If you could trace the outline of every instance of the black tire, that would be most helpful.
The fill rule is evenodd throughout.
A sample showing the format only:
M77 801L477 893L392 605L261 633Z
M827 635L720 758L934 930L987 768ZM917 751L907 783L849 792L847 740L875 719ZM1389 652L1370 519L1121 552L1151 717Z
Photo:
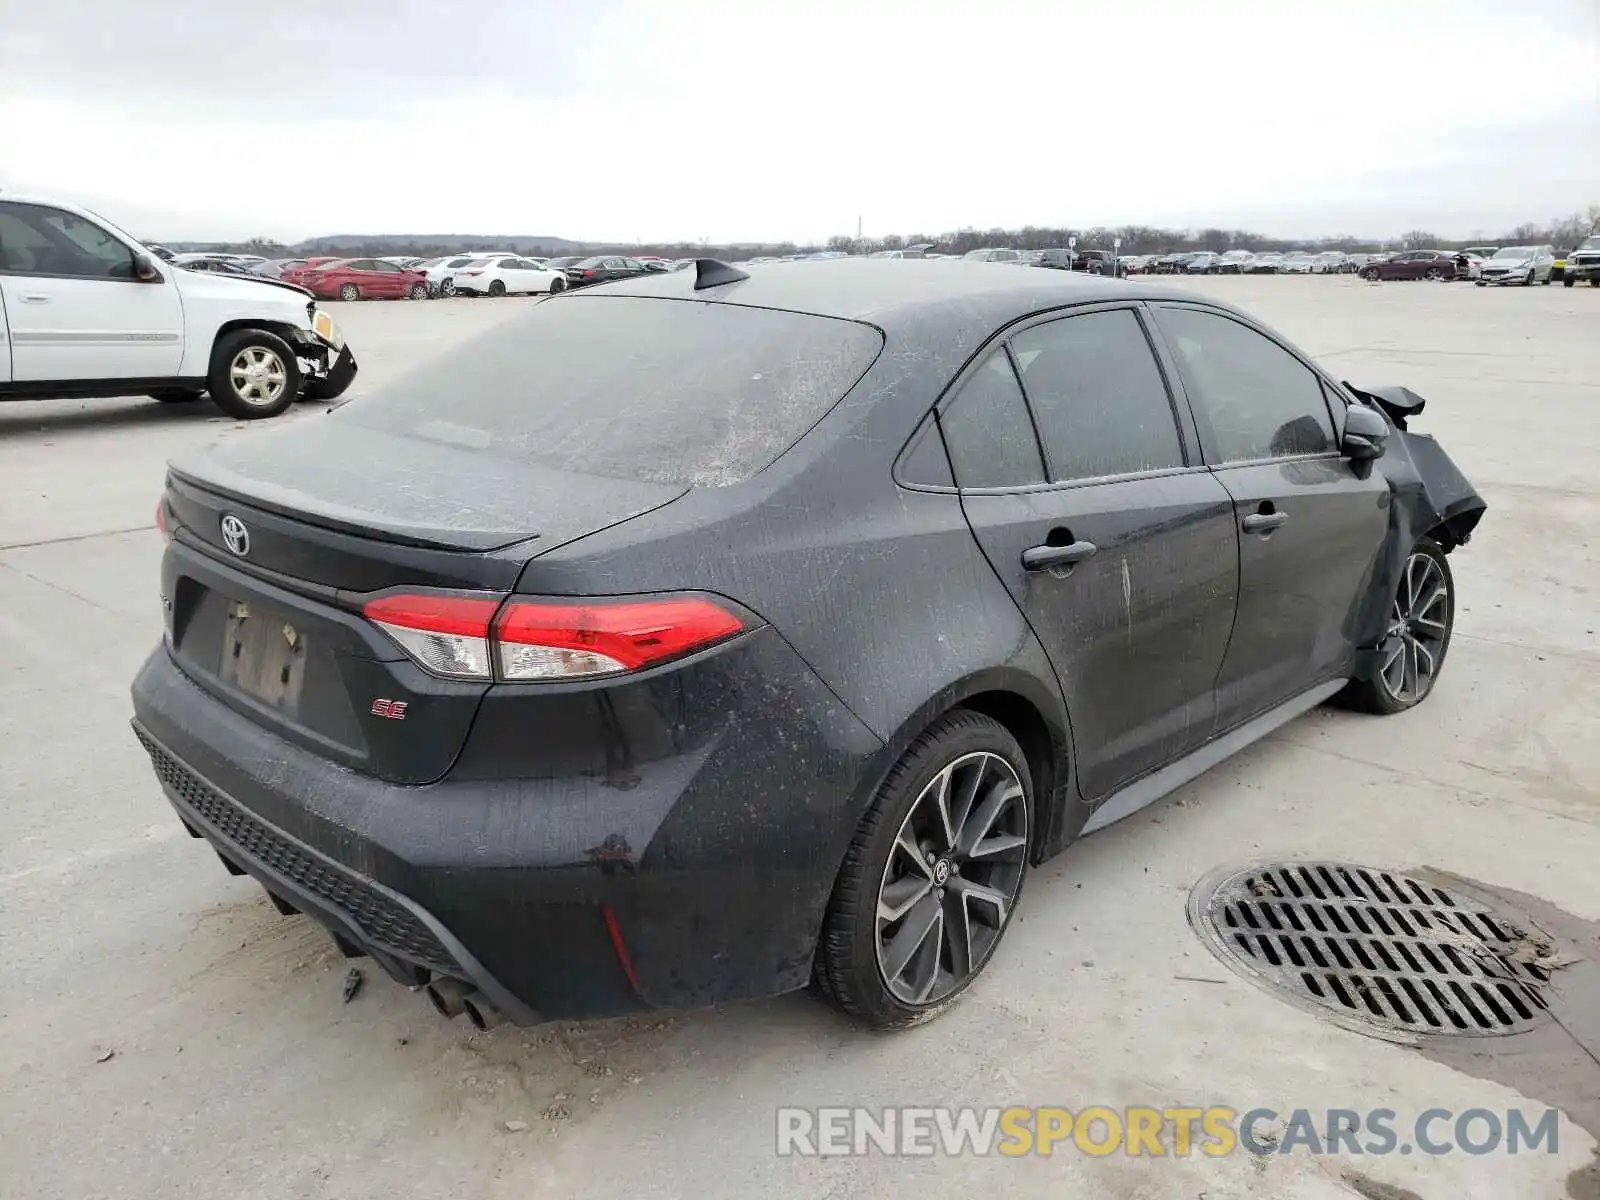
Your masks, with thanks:
M429 298L427 284L418 282L410 287L409 298L414 301L425 300Z
M295 400L301 391L301 373L295 353L281 337L267 330L246 329L230 332L220 337L214 347L208 377L208 391L217 405L231 416L244 420L267 418L282 414ZM266 367L259 376L252 376L249 369L252 364ZM276 370L266 365L274 359Z
M1480 280L1474 281L1476 286L1481 287L1487 287L1487 282L1481 279Z
M304 401L327 402L343 394L355 377L358 369L353 354L347 346L322 378L306 379L299 398Z
M1361 277L1366 280L1372 282L1380 281L1380 273L1378 269L1374 268L1367 268L1361 272Z
M549 291L549 295L555 295L565 290L567 286L566 280L558 277L552 281Z
M919 736L887 776L862 821L838 874L815 953L813 991L862 1023L877 1029L902 1029L931 1019L949 1007L984 969L1005 934L1027 879L1035 798L1027 761L1013 735L993 718L960 708L943 716ZM943 807L958 830L952 847L937 814L940 778L950 779L948 792L962 808ZM893 894L900 915L879 925L880 898ZM910 993L918 988L913 971L928 977L921 1001ZM992 847L980 856L966 853L975 845ZM883 953L901 964L891 975ZM945 914L952 916L947 938Z
M1570 276L1564 276L1562 282L1564 287L1568 287L1569 288L1575 286L1576 280Z
M1438 544L1424 536L1412 547L1390 610L1390 630L1371 677L1352 680L1339 697L1344 706L1379 715L1392 715L1416 707L1430 695L1445 662L1452 634L1456 595L1449 560ZM1425 641L1416 618L1419 605L1425 624L1442 625L1442 633ZM1424 655L1432 664L1427 673L1425 686L1406 688L1407 679L1421 680ZM1435 580L1444 587L1441 603L1430 599ZM1403 620L1409 627L1405 634L1398 631ZM1422 645L1422 654L1414 648Z
M189 403L198 401L204 397L206 393L204 389L165 388L153 391L147 394L153 399L159 402L167 404Z
M339 299L346 302L353 302L360 299L360 288L354 283L346 283L339 288Z
M1589 280L1590 286L1593 287L1600 288L1600 275L1590 275Z
M508 291L504 282L500 280L491 281L487 290L487 294L492 297L497 298L505 296Z

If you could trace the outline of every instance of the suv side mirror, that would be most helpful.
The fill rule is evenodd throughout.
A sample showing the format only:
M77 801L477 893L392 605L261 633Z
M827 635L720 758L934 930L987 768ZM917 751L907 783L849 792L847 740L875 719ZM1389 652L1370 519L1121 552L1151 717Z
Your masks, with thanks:
M1352 460L1371 460L1382 456L1390 429L1388 423L1380 413L1359 404L1352 404L1347 410L1345 427L1340 451Z
M144 253L139 253L134 256L133 265L135 278L139 281L148 283L161 281L162 276L149 255Z

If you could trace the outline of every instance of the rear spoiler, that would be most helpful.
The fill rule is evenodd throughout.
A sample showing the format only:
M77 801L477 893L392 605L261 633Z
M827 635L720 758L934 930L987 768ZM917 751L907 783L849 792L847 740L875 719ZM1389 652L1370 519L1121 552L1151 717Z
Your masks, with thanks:
M1360 389L1345 380L1343 386L1365 402L1378 407L1390 417L1398 428L1405 429L1407 418L1421 415L1426 403L1425 399L1404 386L1391 386L1372 389Z

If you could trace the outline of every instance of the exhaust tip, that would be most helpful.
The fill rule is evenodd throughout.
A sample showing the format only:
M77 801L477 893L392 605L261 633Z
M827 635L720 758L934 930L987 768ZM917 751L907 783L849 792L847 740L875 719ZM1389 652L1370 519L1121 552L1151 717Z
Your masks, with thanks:
M464 1011L472 1025L479 1031L486 1031L496 1027L505 1021L505 1015L485 997L477 991L472 991L463 998Z
M431 981L425 989L428 998L438 1012L447 1019L452 1019L461 1015L466 1011L465 999L471 989L460 981L445 976Z

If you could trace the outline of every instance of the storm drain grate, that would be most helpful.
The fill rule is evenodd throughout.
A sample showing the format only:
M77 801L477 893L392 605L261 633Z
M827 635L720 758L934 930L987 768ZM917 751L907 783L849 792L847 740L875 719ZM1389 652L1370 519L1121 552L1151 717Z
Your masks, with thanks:
M1540 942L1479 901L1430 883L1388 871L1340 863L1299 862L1254 866L1211 875L1194 889L1189 899L1189 920L1215 954L1243 975L1346 1026L1379 1036L1414 1035L1488 1036L1522 1032L1547 1020Z

